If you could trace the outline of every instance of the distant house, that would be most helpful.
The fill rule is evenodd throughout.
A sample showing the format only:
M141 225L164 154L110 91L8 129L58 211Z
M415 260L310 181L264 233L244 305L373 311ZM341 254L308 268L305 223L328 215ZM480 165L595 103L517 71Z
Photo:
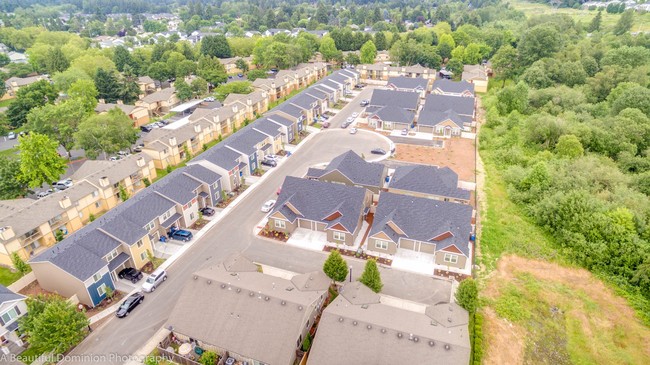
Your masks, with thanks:
M387 82L390 77L406 76L407 77L419 77L433 80L436 76L436 71L432 69L426 68L420 65L406 66L390 66L384 63L381 62L373 64L365 64L357 66L356 70L360 73L360 77L362 81L367 82L370 80L381 81ZM378 52L378 57L382 57L380 55Z
M410 127L414 122L420 96L417 92L398 91L375 89L370 100L368 105L365 110L368 125L377 129L388 130L398 130Z
M390 192L440 200L449 201L465 204L469 204L471 193L469 190L459 188L458 176L454 171L447 167L439 167L424 165L409 165L407 166L398 166L390 180L388 191Z
M27 55L28 54L11 51L8 54L11 63L27 63L29 60L29 56Z
M452 96L463 97L474 97L475 95L474 88L475 90L475 85L469 82L465 81L456 82L446 79L440 79L433 82L432 93L437 94Z
M19 89L37 82L41 80L48 80L47 75L39 75L37 76L32 76L23 78L15 77L11 77L5 81L6 92L2 99L3 100L15 98Z
M20 294L18 294L5 287L0 284L0 338L2 341L2 346L6 347L10 342L18 346L23 346L18 328L20 318L27 314L27 307L25 301L26 297Z
M146 95L152 93L156 91L156 84L154 80L150 77L148 76L142 76L137 79L137 83L139 87L141 92L139 93L142 95Z
M145 96L136 102L136 106L140 106L146 108L151 116L160 116L170 111L171 108L178 104L181 100L176 95L174 87L169 87Z
M425 94L429 88L429 80L421 77L411 77L399 76L389 78L387 85L388 88L398 91L415 92L419 94L421 98L425 98Z
M373 192L373 194L378 194L383 185L386 174L386 167L381 164L367 162L351 150L336 157L324 168L309 168L305 178L328 182L339 183L351 186L363 187Z
M380 295L376 294L359 282L345 284L341 289L341 293L323 311L306 365L355 364L389 365L398 364L435 364L464 365L469 363L471 348L468 330L469 314L457 304L443 303L425 307L421 312L406 306L400 307L383 303Z
M338 244L353 245L361 229L363 219L372 201L372 193L364 188L298 178L287 176L284 182L275 207L269 217L269 223L270 229L282 232L291 233L298 228L304 228L314 231L326 233L328 242Z
M367 249L371 252L394 255L405 250L418 252L421 257L428 255L434 261L437 268L452 270L466 274L471 273L472 249L470 242L470 236L473 231L472 217L473 208L468 205L416 197L409 195L381 192L373 223L368 236Z
M241 59L247 64L249 68L254 65L252 61L252 57L233 57L231 58L227 58L219 59L219 62L226 68L226 73L231 74L236 74L246 72L237 67L237 60Z
M176 305L170 314L165 327L171 329L173 336L184 341L192 341L200 348L215 352L222 358L233 357L238 363L280 365L293 364L296 360L296 353L320 314L331 281L321 271L296 275L290 280L259 272L257 265L240 256L232 256L219 265L206 268L188 276L183 292L179 293Z
M268 92L257 90L247 94L239 94L233 93L229 94L223 102L224 105L228 106L234 103L238 103L241 109L245 110L245 118L251 120L255 119L257 115L261 115L268 110L269 101Z
M471 97L463 97L435 94L431 94L426 97L424 106L419 115L417 125L418 132L430 133L434 136L448 138L455 136L460 136L463 130L471 130L475 123L475 98Z
M144 107L119 103L115 104L109 103L98 103L95 108L95 112L100 114L105 113L109 111L114 108L118 108L131 119L133 120L134 126L136 128L149 123L150 119L148 110Z
M488 73L484 65L464 65L462 76L462 80L469 82L475 85L476 92L487 92L489 78Z

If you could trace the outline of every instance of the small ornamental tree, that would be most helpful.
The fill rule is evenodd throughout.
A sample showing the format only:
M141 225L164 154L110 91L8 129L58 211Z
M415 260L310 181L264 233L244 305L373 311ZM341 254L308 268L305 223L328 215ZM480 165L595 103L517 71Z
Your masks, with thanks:
M359 281L372 290L376 293L380 292L383 286L378 268L375 260L371 259L366 262L364 270Z
M455 294L455 297L458 304L465 309L471 314L474 313L478 305L478 289L476 283L473 279L469 278L461 282Z
M339 252L335 250L331 252L323 266L323 272L330 278L335 281L339 282L344 281L348 274L348 265Z
M13 252L15 253L12 253L11 258L13 264L15 268L21 275L25 275L27 273L31 271L31 269L29 265L19 256L17 252Z

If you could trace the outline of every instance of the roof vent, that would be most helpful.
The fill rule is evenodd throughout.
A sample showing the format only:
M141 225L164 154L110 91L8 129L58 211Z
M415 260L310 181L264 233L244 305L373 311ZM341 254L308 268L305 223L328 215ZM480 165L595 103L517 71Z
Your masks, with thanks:
M298 306L298 310L301 311L303 310L303 306Z
M413 340L415 343L419 342L419 338L418 337L414 337Z
M286 301L282 300L284 301L281 301L281 305L284 305L282 306L286 305Z
M267 296L263 299L265 299L265 301L269 301L270 299L271 298Z
M447 320L450 324L452 322L452 318L450 317L448 317Z
M286 291L291 291L295 288L291 287L288 287L287 286Z
M211 280L207 280L207 284L211 284L213 282Z
M369 330L373 329L372 328L372 325L369 324L365 327Z
M400 340L403 336L404 335L400 332L399 333L398 331L397 336Z
M252 292L249 292L249 296L252 297L255 295L254 292L250 291Z
M236 290L237 293L240 293L241 291L240 287L239 289L238 287Z
M237 276L239 274L234 272L229 275L233 276Z
M193 277L194 280L197 280L198 278L197 274L196 276L195 274Z
M431 323L432 326L436 326L439 324L434 320L432 320Z
M414 337L412 333L410 334L409 335L409 340L413 340Z
M368 305L366 304L364 304L362 305L361 306L362 309L367 309L368 307Z
M450 350L450 345L449 344L445 344L445 347L444 345L445 350Z
M341 322L345 321L344 320L344 318L343 317L339 317L338 321Z
M357 321L353 321L352 323L355 327L356 325L357 327L358 323Z
M431 340L428 342L429 346L433 347L435 346L435 342L432 340Z
M387 332L385 328L382 328L381 331L382 334L385 334Z
M224 289L226 288L226 285L222 283L220 286L223 290ZM209 280L208 283L210 282Z

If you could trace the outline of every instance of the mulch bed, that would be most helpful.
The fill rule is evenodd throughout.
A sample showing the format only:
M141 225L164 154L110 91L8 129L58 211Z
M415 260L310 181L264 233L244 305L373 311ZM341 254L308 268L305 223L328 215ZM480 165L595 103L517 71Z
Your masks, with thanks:
M228 206L237 196L245 191L248 187L247 185L242 185L244 186L241 186L235 190L233 190L234 195L232 197L228 196L226 200L221 201L217 204L217 208L224 208Z
M453 272L441 269L434 269L434 275L443 277L456 279L457 281L461 281L470 278L472 276Z
M209 223L209 221L204 219L198 219L191 227L191 229L199 230L205 226Z
M364 253L357 254L357 251L342 249L330 246L325 246L324 249L325 252L330 252L336 250L342 255L346 256L353 257L365 260L372 259L376 260L377 263L388 266L392 266L392 260L376 256L371 255Z
M62 299L66 299L62 297L57 294L47 291L40 287L39 283L36 280L31 283L19 291L19 294L26 295L24 296L34 297L38 295L55 296L61 297Z
M84 313L88 319L95 315L110 307L121 300L125 295L124 293L116 290L115 289L112 299L104 299L100 304L93 308L86 308Z
M277 240L283 242L287 242L289 238L289 235L283 232L281 232L273 230L270 230L266 227L260 231L259 234L260 236Z

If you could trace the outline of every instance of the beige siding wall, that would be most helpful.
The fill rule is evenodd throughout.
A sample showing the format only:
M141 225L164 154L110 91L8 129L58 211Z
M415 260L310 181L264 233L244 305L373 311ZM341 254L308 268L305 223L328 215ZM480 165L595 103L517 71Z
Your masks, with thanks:
M350 234L346 232L337 231L343 233L344 233L344 239L343 241L335 240L334 238L334 234L335 230L331 230L331 229L326 231L327 235L327 241L333 243L344 244L348 246L352 246L354 243L355 235Z
M271 230L274 230L279 232L290 233L294 231L297 227L298 226L294 223L289 222L285 220L281 219L270 218L269 221L269 226ZM278 228L275 224L276 220L283 221L285 222L286 228Z
M445 262L444 259L446 252L442 251L438 251L435 255L435 263L438 265L443 266L447 266L457 268L464 268L466 264L467 259L468 258L461 254L449 253L450 254L457 255L458 259L457 263L453 263Z
M81 303L92 306L92 301L83 283L77 279L71 276L53 264L42 262L44 263L32 263L31 265L40 287L46 290L63 296L66 298L76 295Z
M387 254L395 254L397 250L397 246L394 242L388 241L388 248L385 250L376 247L376 242L379 240L376 238L368 238L368 250L371 251ZM385 240L380 240L383 241L387 241Z
M153 248L151 240L149 239L149 235L145 235L142 239L142 246L138 247L137 243L129 247L129 251L128 252L132 258L136 268L139 269L147 263L149 262L148 258L146 254L148 250L153 255ZM141 257L144 252L144 259Z

